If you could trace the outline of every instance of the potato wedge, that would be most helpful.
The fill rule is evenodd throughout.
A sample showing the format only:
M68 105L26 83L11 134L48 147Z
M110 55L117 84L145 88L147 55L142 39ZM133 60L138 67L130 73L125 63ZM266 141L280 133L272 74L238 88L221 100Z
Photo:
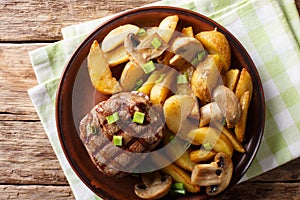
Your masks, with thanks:
M196 193L200 191L200 187L198 185L194 184L191 183L191 179L189 174L185 171L179 167L175 164L171 164L161 169L161 171L171 176L174 181L176 182L183 183L184 187L184 189L192 193Z
M108 52L114 49L120 45L123 44L125 39L129 33L131 33L136 34L139 30L140 29L138 26L130 24L125 24L114 29L108 33L105 37L102 42L101 49L102 49L104 53Z
M212 150L206 150L203 148L199 148L201 149L195 150L190 152L190 158L191 162L199 163L200 162L207 162L213 159L216 154L216 152Z
M197 67L192 76L191 83L191 85L192 89L197 97L204 103L212 102L211 101L211 97L213 89L215 88L220 77L219 66L220 66L219 57L218 55L208 55L203 62L200 62L200 63Z
M105 53L105 56L110 67L113 67L119 65L119 64L127 62L129 59L128 55L126 54L125 47L122 45L118 47L109 52Z
M173 95L166 100L163 106L163 110L166 124L167 126L173 134L177 134L180 129L181 126L193 109L194 108L194 104L197 104L196 99L189 95Z
M241 72L239 80L237 84L235 93L238 98L240 99L243 94L247 91L249 91L249 100L250 102L252 98L253 86L252 79L249 73L246 69L247 68L243 68Z
M176 71L172 69L168 71L167 71L165 75L165 76L161 82L155 83L155 84L151 90L150 95L150 99L152 103L152 104L156 104L163 105L165 101L169 96L172 91L174 91L173 86L174 88L174 82Z
M165 18L161 21L159 25L159 29L158 32L162 39L167 43L169 42L177 26L177 25L179 18L177 15L173 15Z
M192 140L192 144L197 145L211 144L213 150L217 152L221 152L225 153L230 156L232 156L233 152L233 148L231 143L229 139L220 131L214 128L210 127L203 127L192 130L188 135L188 139Z
M213 124L218 127L215 127L220 130L225 136L226 134L226 136L230 141L232 145L235 150L241 153L245 153L245 150L241 142L242 141L239 141L234 133L229 129L220 124Z
M183 28L181 32L183 33L181 34L185 34L183 35L190 37L194 37L193 29L192 26L188 26L190 27Z
M250 92L248 91L246 91L241 97L240 101L242 109L242 114L240 120L236 125L234 130L237 138L241 143L243 141L245 136L246 124L248 113L248 111L250 103Z
M233 91L235 91L236 86L238 82L240 74L240 70L238 69L232 69L228 70L225 74L225 86L226 86Z
M210 54L217 54L220 56L222 71L226 71L230 68L231 62L231 52L229 43L225 35L215 29L216 30L208 31L203 31L195 35L195 39L196 37L203 45Z
M88 66L88 70L91 81L96 90L104 94L111 94L116 93L122 91L122 89L119 83L112 75L112 73L107 62L101 49L98 42L95 40L92 45L87 59Z
M134 89L138 80L140 80L145 74L143 69L142 68L135 65L131 62L128 62L125 66L123 70L120 78L120 82L121 86L123 89L123 91L130 91Z

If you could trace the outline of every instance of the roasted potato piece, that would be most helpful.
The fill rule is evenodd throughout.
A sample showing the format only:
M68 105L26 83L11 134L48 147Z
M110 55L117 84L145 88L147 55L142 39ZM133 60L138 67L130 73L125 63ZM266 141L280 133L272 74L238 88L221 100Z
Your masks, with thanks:
M217 152L221 152L225 153L230 156L232 156L233 152L233 148L231 143L229 139L220 131L214 128L210 127L202 127L193 130L189 132L188 137L191 141L192 139L192 144L197 145L204 145L209 144L207 145L212 146L212 149Z
M119 65L119 64L127 62L129 59L128 55L126 53L124 45L121 45L113 50L106 53L105 52L105 56L110 67L113 67Z
M121 87L122 87L124 91L129 91L135 88L137 81L141 79L145 74L143 69L142 68L135 65L131 62L128 62L125 66L123 70L121 75L120 80Z
M167 70L166 68L162 68L162 69L154 71L143 84L138 90L140 92L142 92L147 95L150 96L151 91L157 80L160 78L161 74L164 74Z
M233 91L235 91L235 89L239 79L240 71L239 69L232 69L228 70L225 74L225 86L226 86Z
M172 15L174 16L169 16L165 18L161 21L159 25L159 29L158 32L162 39L167 43L169 42L176 28L179 18L177 15Z
M244 136L246 127L246 123L248 114L248 111L250 103L250 93L251 92L247 91L241 96L240 101L240 102L242 109L242 114L240 120L236 125L234 130L237 138L241 143L244 139Z
M216 86L220 77L220 73L219 71L220 67L220 63L219 56L217 55L208 55L203 62L200 62L193 74L191 81L191 86L194 93L203 103L206 103L211 102L212 94L213 90Z
M125 24L125 25L117 27L108 33L103 40L102 43L101 47L104 53L108 52L114 49L120 45L123 44L125 39L129 33L131 33L136 34L139 30L140 29L138 26L130 24Z
M191 183L191 179L189 174L185 171L179 167L175 164L171 164L161 169L161 171L171 176L174 181L176 182L183 183L185 190L186 190L192 193L196 193L200 191L200 187L198 185L194 184Z
M221 67L223 71L227 71L230 67L231 63L231 52L229 43L225 35L215 29L216 30L208 31L203 31L195 35L195 39L196 37L203 45L210 54L217 54L220 56L221 66Z
M203 162L207 162L213 159L216 154L216 152L212 150L206 150L203 148L199 148L201 149L195 150L190 152L190 159L191 161L196 163Z
M151 90L150 95L150 99L153 104L158 104L163 105L165 101L170 95L171 92L175 90L173 88L176 71L172 69L170 69L170 70L166 72L164 77L162 81L160 82L155 83L155 84Z
M249 73L246 69L247 68L243 68L241 72L239 80L237 84L235 93L238 98L240 99L243 94L247 91L249 91L249 96L250 102L252 98L253 86L252 79Z
M122 91L122 89L119 83L112 75L112 73L101 49L98 42L95 40L92 45L87 59L88 66L88 70L91 81L96 90L104 94L111 94L116 93Z
M235 150L241 153L245 153L245 150L241 142L242 141L239 141L232 131L229 129L220 124L214 124L214 126L221 131L222 131L223 134L226 135L226 136L230 141L232 145Z
M195 104L197 103L195 98L189 95L173 95L166 100L163 106L163 110L166 124L168 128L173 132L171 133L177 134L181 127L183 123L186 119L193 109Z
M190 37L194 37L193 29L192 26L188 26L190 27L183 28L181 32L183 33L181 34L185 34L183 35Z

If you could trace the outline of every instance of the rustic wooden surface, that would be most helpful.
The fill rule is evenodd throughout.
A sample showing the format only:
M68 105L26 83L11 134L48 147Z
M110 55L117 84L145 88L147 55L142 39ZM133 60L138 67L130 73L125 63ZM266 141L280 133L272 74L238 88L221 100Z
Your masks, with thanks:
M32 69L28 55L29 51L61 39L61 27L109 15L124 10L137 7L157 0L112 0L108 1L100 0L88 0L84 1L78 0L50 0L46 1L36 0L23 1L19 0L1 0L0 6L0 102L0 199L55 199L59 200L74 199L73 195L54 153L32 104L27 94L27 90L37 84L36 78ZM300 199L300 159L297 159L262 175L232 188L223 199L294 199ZM298 8L300 8L300 0L296 0Z

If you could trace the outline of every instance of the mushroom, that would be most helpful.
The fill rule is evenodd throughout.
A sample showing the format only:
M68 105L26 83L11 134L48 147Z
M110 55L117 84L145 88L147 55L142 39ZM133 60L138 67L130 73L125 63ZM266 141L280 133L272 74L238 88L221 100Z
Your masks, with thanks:
M224 117L217 103L216 102L212 102L207 104L206 104L200 108L200 122L199 127L202 127L210 123L219 123L223 121L224 119Z
M139 197L143 199L145 199L152 200L161 198L167 194L171 188L172 184L172 179L169 175L163 174L162 174L158 171L154 171L156 172L148 173L144 173L141 175L143 183L141 184L136 184L134 188L135 194Z
M232 90L222 85L219 85L213 92L213 99L218 105L226 120L227 126L228 128L232 128L237 124L240 119L241 115L241 106L239 100Z
M232 176L233 170L233 164L231 158L227 155L224 153L220 152L215 155L214 160L214 161L209 164L196 164L192 172L191 179L192 183L201 186L206 186L206 193L211 196L216 195L225 190L226 188L229 184Z
M124 42L125 50L131 62L132 62L136 65L141 67L150 60L159 56L168 48L168 44L164 42L160 36L156 33L152 33L154 34L148 36L142 40L136 35L131 33L127 35Z
M195 66L201 61L203 57L201 56L205 55L205 52L203 47L199 40L196 39L191 37L179 37L173 42L172 47L172 49L174 53L180 56L190 63L194 66Z

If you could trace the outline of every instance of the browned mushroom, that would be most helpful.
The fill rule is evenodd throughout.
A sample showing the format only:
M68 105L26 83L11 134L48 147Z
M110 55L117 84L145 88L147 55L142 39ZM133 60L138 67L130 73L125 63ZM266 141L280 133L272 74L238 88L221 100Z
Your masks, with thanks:
M143 183L141 184L136 184L134 188L135 194L139 197L143 199L145 199L152 200L161 198L167 194L171 188L172 184L172 179L169 175L163 174L162 174L158 171L154 171L156 172L148 173L144 173L141 175Z
M154 34L148 36L142 40L137 36L136 35L131 33L126 36L124 43L125 49L131 62L132 62L137 66L141 67L150 60L159 56L168 48L168 44L164 42L162 38L156 33L152 33Z
M202 127L210 123L210 122L219 124L218 123L222 121L223 121L224 117L217 103L216 102L212 102L205 105L200 108L200 122L199 127Z
M226 189L226 188L229 184L232 176L233 170L233 164L231 158L227 155L221 152L217 153L215 157L213 162L209 164L196 164L192 172L191 179L192 183L201 186L206 186L206 193L211 196L218 194Z
M173 52L183 58L188 62L195 66L201 61L205 54L205 51L202 45L199 40L196 39L191 37L179 37L173 42L172 47Z
M241 114L241 106L239 100L232 90L222 85L219 85L213 92L213 99L218 105L226 120L226 121L228 128L233 128L238 121L239 121Z

